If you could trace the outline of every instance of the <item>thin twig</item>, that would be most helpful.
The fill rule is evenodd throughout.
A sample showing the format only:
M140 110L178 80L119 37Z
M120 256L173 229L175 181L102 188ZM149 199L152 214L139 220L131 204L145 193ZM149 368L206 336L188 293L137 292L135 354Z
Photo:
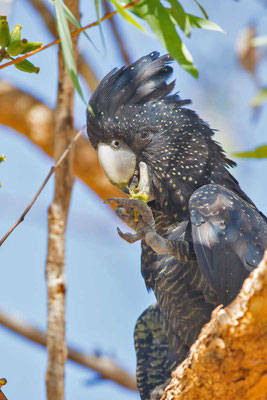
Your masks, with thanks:
M109 19L109 21L110 25L117 42L121 52L122 57L127 66L128 65L130 64L130 58L128 54L124 44L121 36L118 31L114 18L113 17ZM107 0L103 0L105 1L103 2L105 10L107 14L111 12L110 6Z
M101 377L103 379L111 380L128 389L136 391L136 381L135 377L131 375L115 363L111 358L104 356L95 356L87 355L70 346L68 348L68 359L74 362L98 373ZM45 347L46 345L46 334L33 327L24 321L0 310L0 324L4 327L21 336L33 342Z
M64 152L54 166L52 166L47 176L33 198L20 217L16 222L10 229L2 238L0 241L0 246L2 245L9 236L14 230L24 219L26 215L32 207L35 202L44 188L50 178L55 171L64 159L73 145L81 135L83 131L83 127L76 135L73 140L68 146Z
M60 39L58 39L54 41L31 52L27 53L26 54L15 59L2 65L0 65L0 69L2 69L11 65L22 62L25 59L37 53L55 45L60 43ZM110 18L116 14L118 13L117 9L116 11L114 11L104 15L99 21L96 21L85 26L71 33L71 37L74 37L78 35L82 32L87 29L98 25L105 20ZM137 4L140 0L135 0L123 7L123 9L126 9Z
M14 130L24 135L33 143L45 152L49 157L53 157L53 120L54 110L53 110L33 96L20 90L5 82L0 82L0 123L12 128L12 135ZM103 199L110 197L117 197L121 195L118 189L113 186L105 176L98 162L97 154L92 146L88 145L88 139L82 135L76 142L74 150L74 173L80 179Z

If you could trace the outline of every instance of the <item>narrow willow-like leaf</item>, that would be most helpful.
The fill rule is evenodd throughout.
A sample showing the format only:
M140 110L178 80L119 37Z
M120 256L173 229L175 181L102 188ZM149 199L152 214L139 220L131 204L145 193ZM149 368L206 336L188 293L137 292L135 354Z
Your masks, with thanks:
M121 0L108 0L115 6L117 10L125 20L132 24L137 28L144 32L145 31L143 27L132 17L130 13L129 13L121 6L120 1Z
M95 5L97 16L98 24L100 32L101 39L104 49L105 47L105 42L102 26L100 19L100 13L101 15L100 8L100 0L95 0Z
M186 16L186 14L181 4L176 0L168 0L171 6L171 15L175 18L176 22L183 31L185 30Z
M205 19L195 16L196 15L187 14L187 17L191 28L200 28L208 30L218 31L224 33L220 26L219 26L215 23L207 19Z
M187 15L184 10L180 3L176 0L168 0L169 4L170 2L171 8L169 9L165 8L169 14L170 17L174 24L179 26L182 31L187 35L185 36L190 36L191 30L191 28L188 20Z
M234 153L234 155L239 157L246 158L256 158L260 159L263 158L267 158L267 145L263 145L251 151L244 152L238 153Z
M196 0L194 0L197 5L200 9L202 13L205 18L205 19L209 19L209 18L203 6Z
M65 11L63 4L61 0L54 0L55 11L56 15L58 33L60 38L63 55L67 71L74 86L77 91L84 102L86 103L79 83L78 76L73 54L72 42L69 28Z
M252 100L251 105L252 107L256 107L260 106L263 102L267 100L267 88L264 88L260 90L256 97Z
M159 0L149 0L145 1L138 3L133 7L131 9L136 15L143 19L147 22L162 44L169 52L172 57L177 60L180 65L193 76L196 78L198 77L198 72L196 68L192 62L192 58L176 31L175 27L170 17L168 10L163 6Z
M64 9L65 14L68 19L75 27L79 29L83 27L81 25L80 23L69 9L62 1L62 5ZM95 48L96 48L93 42L90 38L86 32L87 31L84 31L82 32L85 36Z
M260 46L267 46L267 35L263 35L265 36L260 36L256 37L251 40L251 44L255 47Z

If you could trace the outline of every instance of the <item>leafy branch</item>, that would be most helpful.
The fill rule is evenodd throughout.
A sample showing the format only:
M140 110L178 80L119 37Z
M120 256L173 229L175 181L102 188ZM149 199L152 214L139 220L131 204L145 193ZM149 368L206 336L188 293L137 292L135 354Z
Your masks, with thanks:
M0 63L5 59L10 60L14 60L13 56L16 56L20 54L25 54L29 52L37 49L41 47L43 43L34 42L30 42L26 39L21 39L21 31L22 27L19 25L15 25L15 28L10 32L8 21L6 16L0 16L0 43L1 47L0 52ZM18 69L30 73L39 73L39 68L34 66L32 63L27 60L23 60L23 61L13 65Z
M181 66L184 69L197 79L198 73L196 66L194 65L192 56L177 31L176 26L188 37L190 37L192 28L198 28L218 31L223 32L219 26L209 20L207 14L202 6L198 3L197 3L205 17L203 18L186 13L179 1L175 0L168 0L164 3L159 0L142 0L130 8L130 10L133 14L147 22L150 27L164 47L167 49L170 54ZM116 0L115 1L121 5L125 4L124 0Z
M106 14L101 18L99 20L82 27L79 23L75 17L67 7L61 0L54 0L58 31L60 38L44 46L38 48L8 62L0 66L0 70L14 64L15 66L22 63L22 62L26 61L26 70L29 66L27 58L37 53L55 45L61 43L66 67L71 80L75 88L85 103L85 100L79 83L77 69L74 61L72 45L71 38L76 36L83 32L87 29L99 25L103 21L110 18L115 15L119 11L114 11ZM80 26L77 30L70 32L67 20L71 21L75 26ZM135 4L140 0L135 0L121 8L127 9Z
M24 60L31 56L40 52L46 49L55 45L60 44L60 39L58 39L50 43L35 50L29 52L6 63L2 65L0 65L0 70L5 68L11 65L19 63ZM113 11L111 12L106 14L98 21L96 21L78 29L70 33L70 37L74 37L78 35L85 30L98 25L102 22L112 17L116 14L117 14L117 11ZM125 8L125 9L130 7L138 2L140 0L135 0L123 7Z
M12 60L0 66L1 69L11 65L16 65L23 62L28 57L56 44L61 43L65 62L68 73L74 86L85 103L79 82L77 70L74 60L72 47L71 38L92 27L98 25L103 21L110 18L118 13L128 22L144 32L144 28L135 20L134 16L137 16L147 23L163 45L169 52L172 57L177 60L181 67L197 78L198 72L191 55L178 33L176 27L179 27L186 36L190 37L193 28L198 28L218 31L222 33L222 29L216 24L208 19L208 15L202 6L196 1L204 17L202 18L185 12L179 1L175 0L168 0L168 7L159 0L142 0L128 1L126 5L124 0L109 0L117 10L107 13L100 19L99 0L95 0L95 5L97 10L98 20L81 28L80 24L62 0L53 0L57 23L59 38L53 42ZM75 32L70 32L68 21L78 28ZM89 40L91 39L86 35Z

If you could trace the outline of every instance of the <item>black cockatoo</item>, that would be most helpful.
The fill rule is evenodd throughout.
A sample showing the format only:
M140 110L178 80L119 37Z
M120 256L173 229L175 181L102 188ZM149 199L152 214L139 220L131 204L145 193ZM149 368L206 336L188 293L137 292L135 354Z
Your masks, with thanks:
M204 324L209 321L212 310L219 304L227 305L235 298L244 280L260 261L267 246L267 220L243 191L236 180L227 170L236 164L226 157L220 145L213 140L213 130L193 110L183 107L191 101L181 100L177 94L170 94L175 82L166 83L173 70L170 64L172 60L169 55L159 56L159 52L152 52L129 66L112 70L101 82L91 97L87 114L87 128L90 141L98 153L100 163L109 180L132 197L108 199L117 202L116 214L135 230L136 234L117 232L128 242L142 240L141 271L148 289L153 289L158 303L144 312L137 322L135 332L135 343L137 355L137 381L142 399L149 399L154 388L164 383L175 366L184 359Z

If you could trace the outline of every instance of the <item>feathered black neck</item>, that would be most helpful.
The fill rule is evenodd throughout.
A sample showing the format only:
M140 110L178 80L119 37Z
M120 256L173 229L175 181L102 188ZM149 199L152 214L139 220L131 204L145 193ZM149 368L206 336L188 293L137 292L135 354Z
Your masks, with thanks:
M237 181L227 169L236 165L235 162L227 158L223 150L219 144L213 140L214 131L208 125L199 118L195 112L189 109L175 107L171 108L168 103L164 112L159 113L159 119L155 121L156 127L159 122L164 125L166 119L166 129L155 134L152 141L143 154L143 159L147 164L151 172L156 199L151 203L151 207L159 211L163 212L175 221L180 221L188 218L188 203L191 196L196 189L206 184L215 183L224 186L238 194L247 201L252 202L241 189Z

